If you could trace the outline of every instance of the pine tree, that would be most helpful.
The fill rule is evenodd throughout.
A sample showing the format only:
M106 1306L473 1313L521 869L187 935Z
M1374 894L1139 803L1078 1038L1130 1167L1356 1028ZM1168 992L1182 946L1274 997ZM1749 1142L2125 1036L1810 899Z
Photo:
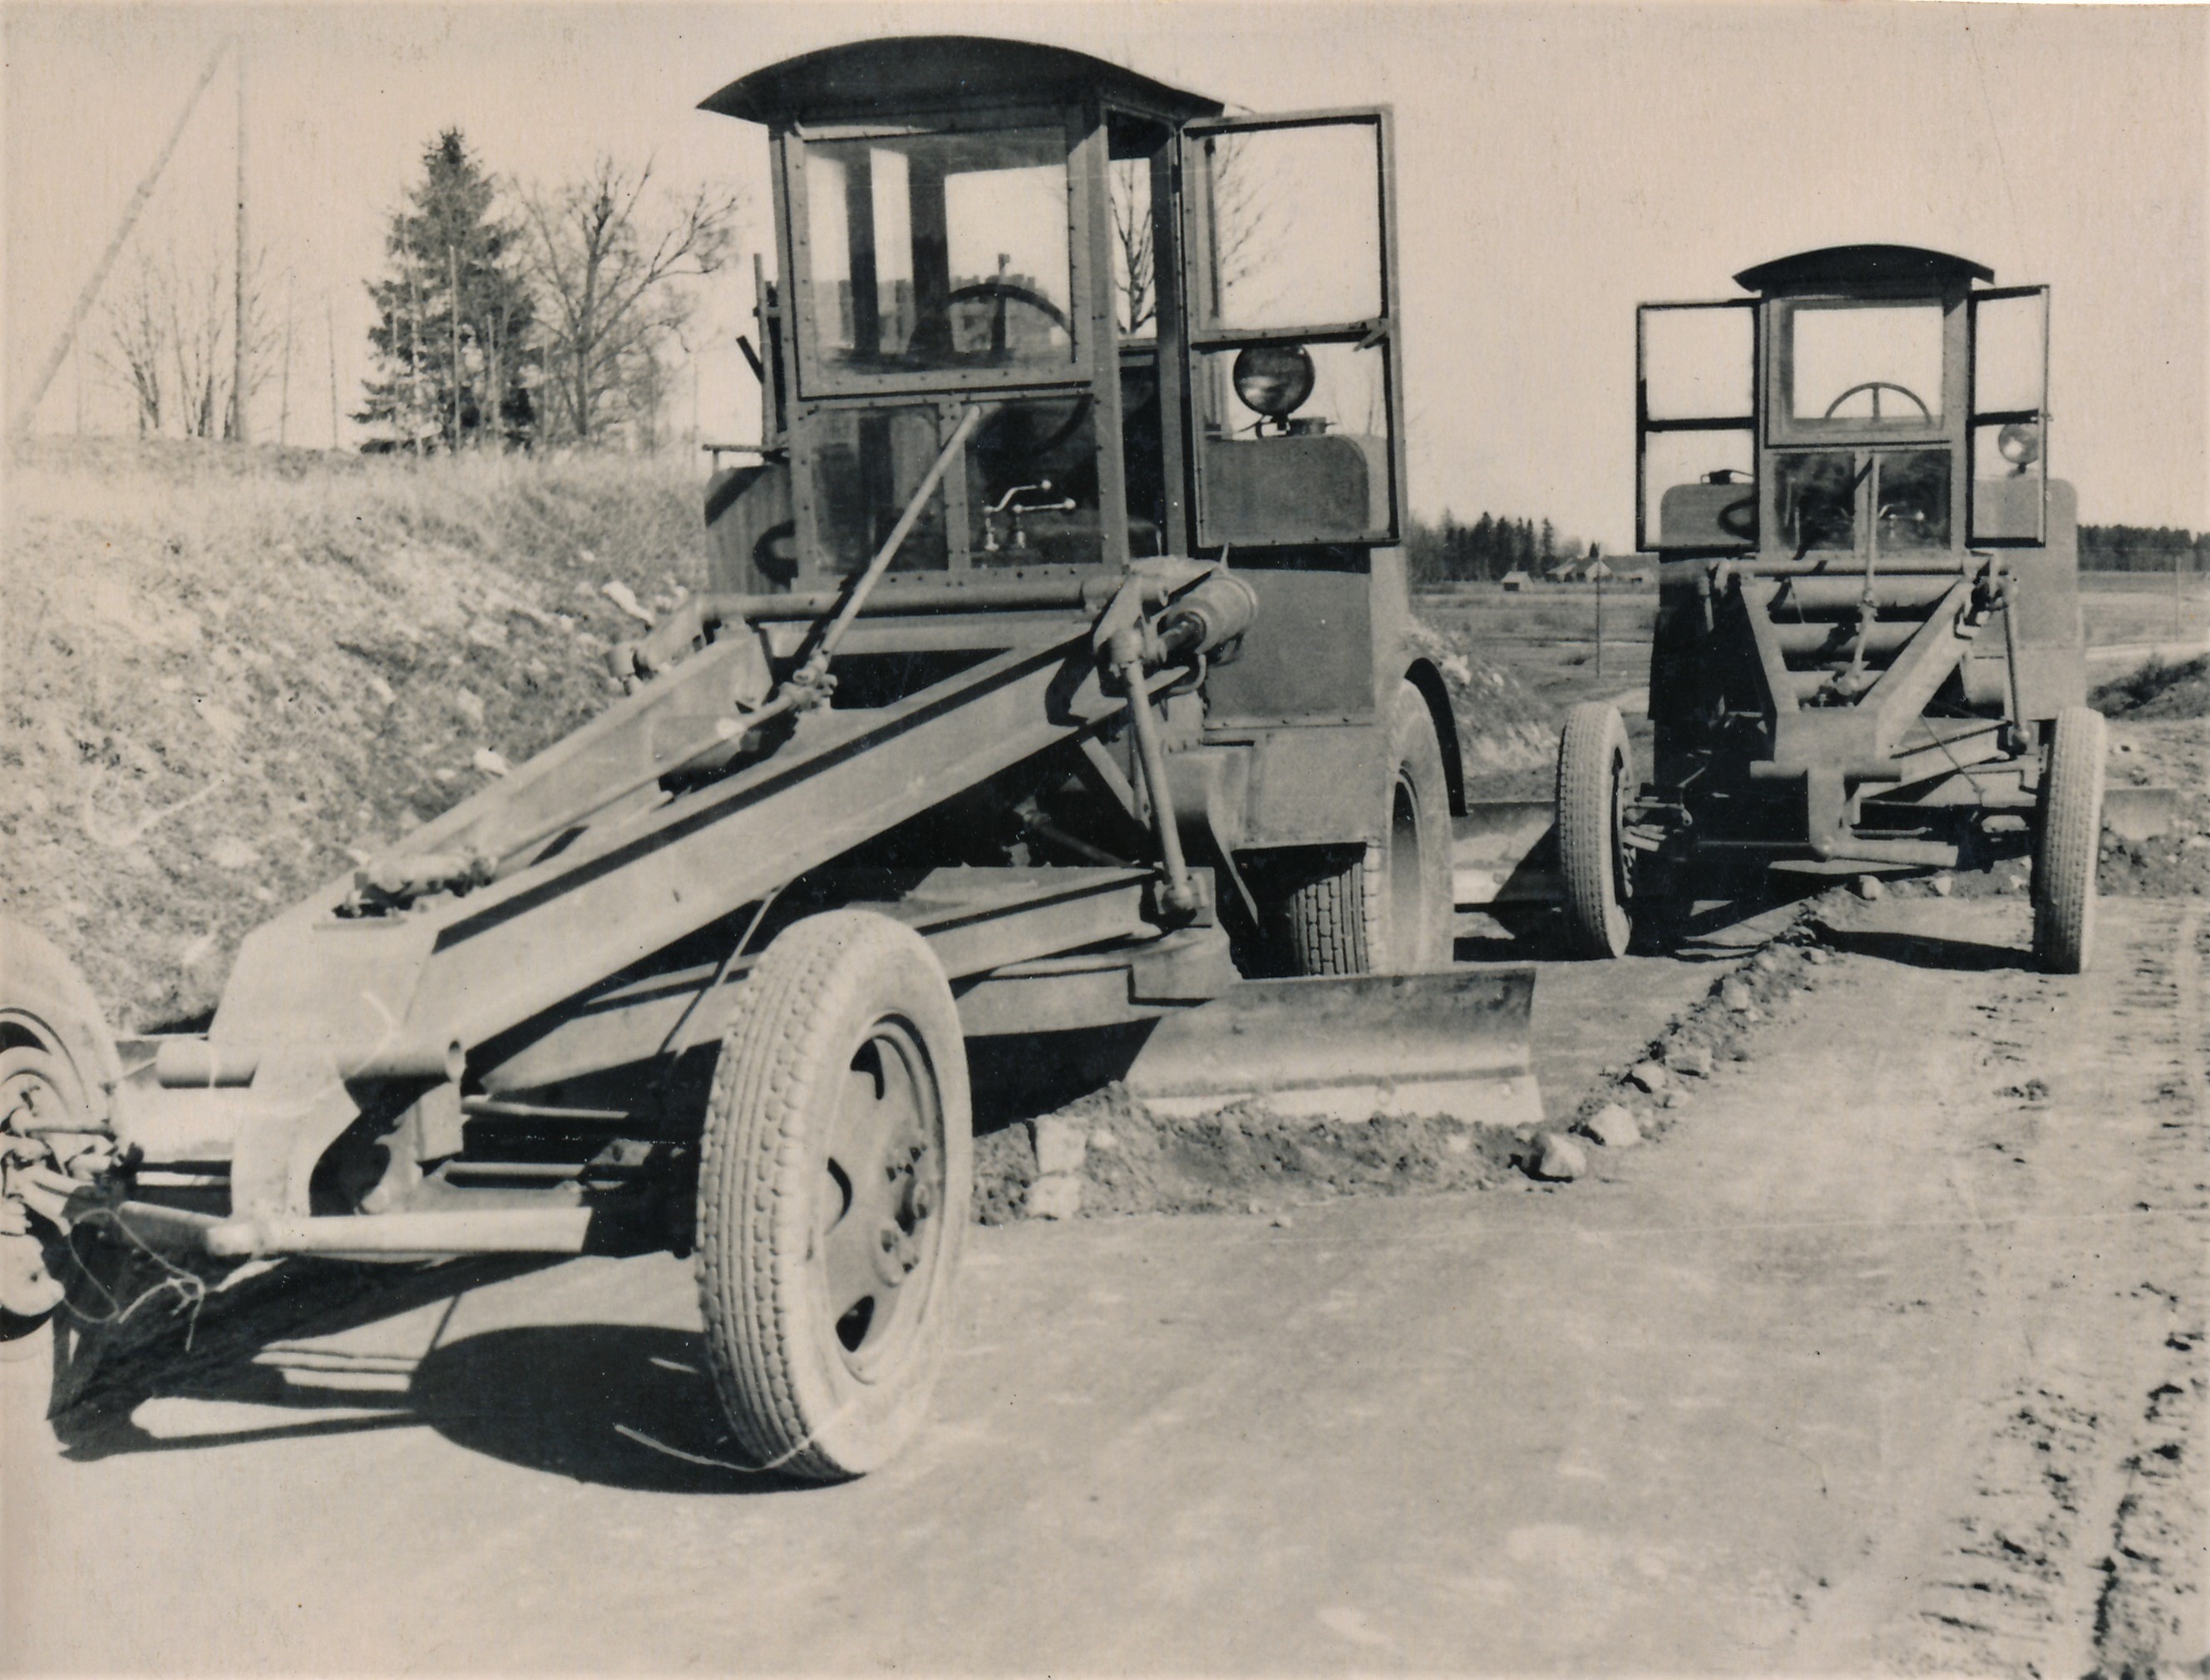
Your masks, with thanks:
M1469 575L1487 581L1501 575L1495 565L1496 553L1496 521L1484 510L1471 529L1469 539Z
M494 212L494 185L456 129L444 130L423 155L423 178L390 222L385 243L390 267L369 289L378 316L369 334L378 370L356 419L396 431L400 447L414 449L456 449L464 443L526 443L534 431L536 358L532 303L514 250L514 233Z

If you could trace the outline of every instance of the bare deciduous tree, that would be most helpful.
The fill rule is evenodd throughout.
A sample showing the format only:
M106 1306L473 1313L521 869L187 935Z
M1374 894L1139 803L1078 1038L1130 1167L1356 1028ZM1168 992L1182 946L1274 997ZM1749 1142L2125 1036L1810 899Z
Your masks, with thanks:
M224 252L212 250L188 259L172 249L142 256L105 309L107 343L95 353L101 365L119 378L134 400L141 433L174 431L190 437L226 436L231 423L234 318L231 266ZM266 314L263 277L267 266L266 249L254 255L246 281L251 397L273 376L271 355L278 337Z
M520 190L526 232L525 267L535 291L545 373L540 420L552 437L584 443L598 441L619 427L648 445L657 437L657 407L667 383L660 358L696 307L688 282L716 272L731 252L742 200L734 192L703 184L685 195L655 190L652 163L634 169L603 156L586 177L556 187Z
M1271 187L1237 134L1213 137L1205 148L1211 175L1212 214L1220 283L1224 292L1232 290L1274 260L1282 244L1273 208ZM1115 278L1120 306L1119 330L1124 337L1143 336L1154 330L1157 303L1156 232L1150 160L1117 160L1111 165L1110 196Z

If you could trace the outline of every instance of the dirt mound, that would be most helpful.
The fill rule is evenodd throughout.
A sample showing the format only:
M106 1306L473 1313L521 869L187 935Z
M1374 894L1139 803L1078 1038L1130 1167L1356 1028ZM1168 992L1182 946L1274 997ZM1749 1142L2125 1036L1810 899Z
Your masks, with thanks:
M2210 654L2180 663L2168 663L2159 658L2122 677L2098 686L2090 695L2090 703L2107 717L2146 720L2210 719Z
M273 912L483 784L486 749L518 763L598 711L614 691L603 659L609 641L641 629L600 592L613 579L651 605L701 582L698 500L689 463L671 457L470 458L412 461L174 442L54 441L19 450L7 479L5 683L0 715L0 910L42 928L83 968L121 1031L177 1021L211 1007L240 937Z
M1448 690L1469 775L1545 766L1555 760L1561 708L1536 693L1511 669L1482 654L1465 623L1429 618L1416 619L1411 644L1436 665Z
M1511 1177L1528 1153L1528 1139L1509 1129L1471 1125L1447 1116L1387 1116L1350 1123L1280 1116L1257 1104L1244 1104L1194 1117L1159 1116L1114 1085L1061 1109L1044 1124L1079 1127L1083 1146L1078 1210L1084 1214L1274 1213L1337 1197L1479 1189ZM1039 1178L1036 1128L1013 1124L977 1141L975 1212L984 1224L1006 1223L1030 1213L1030 1192Z

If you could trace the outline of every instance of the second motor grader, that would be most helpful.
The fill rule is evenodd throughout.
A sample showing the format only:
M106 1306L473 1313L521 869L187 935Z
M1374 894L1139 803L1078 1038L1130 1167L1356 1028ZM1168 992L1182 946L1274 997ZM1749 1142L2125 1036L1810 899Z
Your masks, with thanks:
M1638 323L1638 542L1662 557L1649 699L1656 758L1647 781L1637 780L1616 711L1589 703L1568 716L1559 758L1555 850L1567 929L1586 955L1623 953L1636 915L1691 865L1731 860L1822 873L1967 868L2032 851L2034 954L2045 971L2079 972L2091 956L2103 785L2103 720L2086 705L2073 490L2048 474L2045 286L1993 286L1991 272L1965 259L1910 247L1853 245L1782 258L1738 274L1742 300L1644 305Z
M1007 41L930 37L836 47L752 73L705 103L770 130L778 277L758 281L763 435L708 491L711 588L618 658L635 691L584 728L249 936L205 1034L115 1041L69 965L27 931L0 937L3 1306L17 1321L56 1309L107 1242L208 1270L294 1255L395 1258L695 1248L709 1361L736 1443L753 1463L826 1479L879 1465L914 1429L938 1362L973 1171L968 1042L1018 1039L1034 1061L1108 1041L1132 1089L1152 1102L1217 1105L1246 1096L1357 1118L1386 1107L1515 1124L1540 1117L1526 1041L1531 970L1451 971L1451 816L1463 805L1455 727L1439 674L1408 649L1400 350L1386 111L1251 117L1078 53Z

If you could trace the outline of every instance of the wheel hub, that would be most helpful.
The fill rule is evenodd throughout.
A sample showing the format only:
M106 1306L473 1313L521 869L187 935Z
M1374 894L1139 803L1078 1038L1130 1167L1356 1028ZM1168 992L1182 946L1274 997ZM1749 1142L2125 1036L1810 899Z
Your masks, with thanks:
M82 1206L81 1194L100 1180L115 1163L113 1141L88 1125L65 1063L44 1045L16 1045L0 1051L0 1310L20 1318L36 1318L55 1309L66 1297L66 1289L47 1262L53 1243L67 1236Z
M59 1177L54 1153L45 1139L29 1135L33 1129L58 1122L63 1117L63 1099L42 1068L29 1061L33 1052L10 1051L0 1066L0 1310L21 1318L36 1318L60 1305L66 1291L47 1265L45 1238L33 1224L33 1206L51 1195L48 1176Z

